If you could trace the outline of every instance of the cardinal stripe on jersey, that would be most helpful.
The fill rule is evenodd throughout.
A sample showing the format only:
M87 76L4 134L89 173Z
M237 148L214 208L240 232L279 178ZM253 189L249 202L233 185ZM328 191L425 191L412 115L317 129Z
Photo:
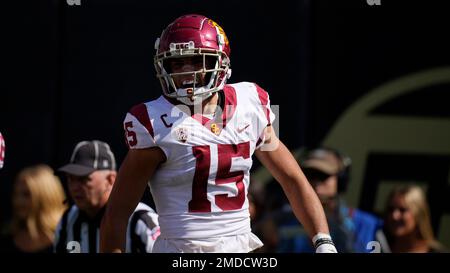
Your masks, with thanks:
M270 118L270 110L268 107L268 94L266 91L256 84L255 84L261 104L261 105L265 111L266 116L268 124L266 125L270 126L271 125Z
M146 105L143 103L133 107L130 111L130 114L134 116L147 130L152 137L154 138L154 133L153 129L149 116Z
M235 112L237 103L236 93L235 89L231 86L229 85L225 85L224 90L225 100L224 107L222 115L223 128L225 128L227 121L231 120L232 117Z

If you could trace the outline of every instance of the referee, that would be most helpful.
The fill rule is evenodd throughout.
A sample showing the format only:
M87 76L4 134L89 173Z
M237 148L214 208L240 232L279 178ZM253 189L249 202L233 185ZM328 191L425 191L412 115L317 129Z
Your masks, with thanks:
M99 228L116 176L116 165L115 158L108 144L104 142L95 140L78 142L71 156L70 163L57 170L66 174L69 193L75 204L65 212L56 229L54 248L56 253L99 253ZM126 251L133 253L150 253L154 243L159 234L158 216L152 208L140 202L128 222Z

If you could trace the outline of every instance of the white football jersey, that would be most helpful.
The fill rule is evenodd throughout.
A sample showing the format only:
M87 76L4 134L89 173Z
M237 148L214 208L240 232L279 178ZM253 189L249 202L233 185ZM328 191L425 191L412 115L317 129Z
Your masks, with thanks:
M125 118L124 127L128 144L130 149L141 149L157 146L165 153L166 161L160 165L149 184L158 214L162 238L203 238L234 235L250 232L250 223L247 194L250 179L249 174L252 164L252 155L264 142L264 129L273 122L275 116L271 110L268 93L254 83L243 82L225 86L221 96L224 107L209 118L201 115L191 115L188 107L177 103L162 96L155 100L133 107Z

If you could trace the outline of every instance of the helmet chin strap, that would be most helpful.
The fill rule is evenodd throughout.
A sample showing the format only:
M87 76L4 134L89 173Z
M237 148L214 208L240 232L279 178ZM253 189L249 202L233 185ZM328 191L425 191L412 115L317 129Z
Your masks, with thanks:
M196 105L201 104L201 103L212 95L212 92L208 92L197 95L193 95L192 97L189 97L188 90L190 88L178 88L176 92L179 97L177 97L177 101L178 100L184 104L189 105ZM198 92L202 92L206 89L203 87L195 89Z

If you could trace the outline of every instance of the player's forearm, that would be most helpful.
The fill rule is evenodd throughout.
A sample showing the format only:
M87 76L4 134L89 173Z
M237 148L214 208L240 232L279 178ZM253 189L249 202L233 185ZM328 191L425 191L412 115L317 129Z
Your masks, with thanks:
M128 223L127 219L123 217L115 217L113 212L108 209L107 210L101 224L100 233L100 252L104 253L125 252L126 236L127 223Z
M101 227L101 235L100 250L104 252L125 251L126 231L128 223L128 219L138 204L146 187L148 179L151 176L161 160L161 151L154 149L148 149L144 150L133 150L129 151L122 164L110 196L104 218Z
M129 218L139 201L140 195L142 195L143 189L140 192L136 191L136 187L130 187L131 183L127 181L131 181L126 172L121 169L115 183L108 202L106 211L102 221L100 233L100 252L112 252L125 251L126 231Z
M117 180L112 192L101 224L100 233L100 252L125 252L126 235L126 231L129 217L137 205L133 204L139 202L133 200L121 198L123 195L124 189L121 188L127 183L123 183L119 177Z
M120 172L112 191L105 214L102 221L100 233L100 242L101 252L117 252L119 249L121 252L125 252L126 232L129 217L136 207L144 190L145 189L126 181L131 181L126 172Z

